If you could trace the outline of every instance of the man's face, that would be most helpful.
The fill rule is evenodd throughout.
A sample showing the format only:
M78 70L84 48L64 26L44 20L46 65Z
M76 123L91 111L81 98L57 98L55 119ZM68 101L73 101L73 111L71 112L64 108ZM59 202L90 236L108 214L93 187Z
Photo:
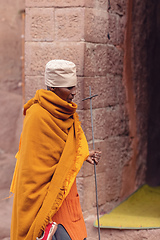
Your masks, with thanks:
M69 102L70 104L73 99L76 93L76 87L74 86L72 87L58 87L54 88L53 92L62 99L68 102L68 104Z

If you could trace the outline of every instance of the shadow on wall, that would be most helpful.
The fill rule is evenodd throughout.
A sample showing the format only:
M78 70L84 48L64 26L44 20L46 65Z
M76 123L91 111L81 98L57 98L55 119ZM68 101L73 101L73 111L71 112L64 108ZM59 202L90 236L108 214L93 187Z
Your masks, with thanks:
M149 99L150 103L149 104L149 111L148 132L148 147L147 170L147 183L153 186L155 186L160 185L160 14L159 16L160 8L160 2L156 0L154 15L154 21L152 21L152 29L153 29L148 48L150 76L148 83Z

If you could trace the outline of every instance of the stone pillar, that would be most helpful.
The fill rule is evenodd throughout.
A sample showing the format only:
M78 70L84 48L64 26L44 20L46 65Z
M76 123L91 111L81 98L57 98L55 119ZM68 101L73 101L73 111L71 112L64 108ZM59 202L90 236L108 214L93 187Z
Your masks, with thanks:
M125 2L111 1L111 8L108 12L108 1L96 1L89 7L85 7L85 42L84 65L84 97L89 96L89 86L91 86L93 94L99 94L93 101L93 107L94 129L96 148L102 151L102 158L100 163L97 167L98 193L100 212L101 213L105 212L113 207L116 201L121 199L122 174L123 167L130 158L130 152L128 132L128 121L127 112L125 104L126 98L122 79L123 73L123 65L124 51L123 47L124 39L124 31L126 16L125 14L126 8ZM84 201L82 205L86 216L89 215L96 214L95 203L95 190L93 168L85 162L83 169L84 192L83 193ZM91 139L92 141L90 114L89 107L89 102L84 102L84 128L91 149L92 148Z
M125 38L127 13L127 1L117 0L111 2L111 8L108 12L108 0L85 0L26 0L26 21L25 44L25 77L26 81L25 86L26 101L34 96L36 90L40 88L44 88L44 69L47 62L52 59L64 59L72 61L76 64L77 68L78 82L78 91L76 99L76 103L78 103L78 110L82 123L90 148L92 148L92 141L89 102L82 102L81 100L89 95L89 85L92 89L92 94L99 94L93 101L93 110L95 141L96 148L102 151L102 158L100 163L97 168L98 190L100 213L108 211L120 201L122 197L126 196L132 192L135 188L135 172L136 166L134 166L131 184L126 179L126 173L132 163L136 163L133 146L133 137L131 133L129 108L133 105L126 105L126 96L129 86L125 86L126 80L124 65L128 66L124 60L127 37ZM85 218L91 215L96 215L95 193L94 176L93 167L86 162L83 166L77 178L78 185L83 213Z

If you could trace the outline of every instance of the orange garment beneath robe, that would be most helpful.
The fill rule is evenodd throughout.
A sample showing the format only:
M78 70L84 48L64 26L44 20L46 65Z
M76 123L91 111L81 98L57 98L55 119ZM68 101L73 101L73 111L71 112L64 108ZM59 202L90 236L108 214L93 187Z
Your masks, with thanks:
M53 216L53 221L54 221L59 224L61 224L63 225L70 236L72 240L82 240L87 237L87 234L85 224L83 217L79 199L79 196L77 191L76 180L75 180L71 189L68 195L63 202L62 206L60 208L57 213Z

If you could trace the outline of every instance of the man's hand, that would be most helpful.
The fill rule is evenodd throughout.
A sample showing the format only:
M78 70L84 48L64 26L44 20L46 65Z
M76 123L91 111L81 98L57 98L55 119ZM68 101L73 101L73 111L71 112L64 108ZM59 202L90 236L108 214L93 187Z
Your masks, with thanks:
M89 153L89 155L86 161L93 165L94 165L94 161L96 164L97 165L98 164L101 156L101 151L91 150Z

